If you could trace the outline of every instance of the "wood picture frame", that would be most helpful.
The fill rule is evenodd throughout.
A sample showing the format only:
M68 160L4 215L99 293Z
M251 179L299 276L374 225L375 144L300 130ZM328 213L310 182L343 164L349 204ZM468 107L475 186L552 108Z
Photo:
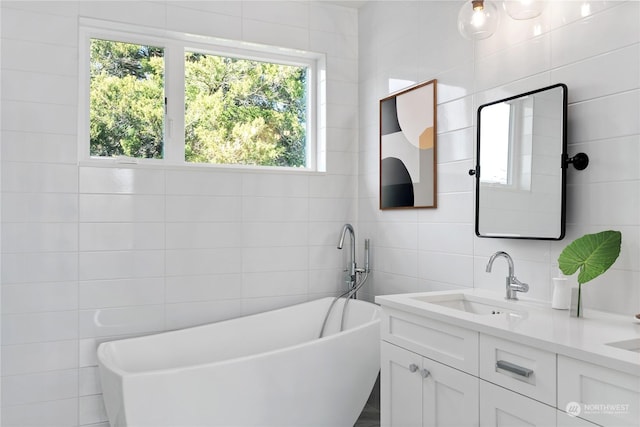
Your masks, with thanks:
M379 192L380 209L433 208L437 207L437 93L437 80L425 81L388 96L380 100L380 173Z

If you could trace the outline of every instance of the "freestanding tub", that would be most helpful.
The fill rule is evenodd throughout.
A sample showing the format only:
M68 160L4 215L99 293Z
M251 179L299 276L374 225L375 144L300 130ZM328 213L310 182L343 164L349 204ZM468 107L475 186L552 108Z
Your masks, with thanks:
M106 410L112 427L129 426L181 426L293 426L352 427L365 404L379 372L379 307L373 304L353 299L348 303L344 331L338 332L344 299L334 306L323 338L317 338L332 298L324 298L273 311L166 333L103 343L98 347L98 360Z

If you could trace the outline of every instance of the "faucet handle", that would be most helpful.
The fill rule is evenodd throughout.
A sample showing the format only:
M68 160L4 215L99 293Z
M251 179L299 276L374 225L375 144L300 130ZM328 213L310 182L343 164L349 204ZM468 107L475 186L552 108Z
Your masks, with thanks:
M516 286L511 286L514 291L525 293L529 291L529 285L526 283L522 282L515 277L516 276L511 276L510 279L510 284Z

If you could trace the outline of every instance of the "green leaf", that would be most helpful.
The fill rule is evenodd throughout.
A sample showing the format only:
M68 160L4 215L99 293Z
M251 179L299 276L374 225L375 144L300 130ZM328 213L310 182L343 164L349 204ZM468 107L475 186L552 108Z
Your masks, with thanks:
M559 267L562 272L566 275L573 275L579 268L578 282L580 285L589 281L597 277L607 271L619 256L621 244L621 233L618 231L609 230L598 233L585 235L577 239L571 243L563 250L558 259Z

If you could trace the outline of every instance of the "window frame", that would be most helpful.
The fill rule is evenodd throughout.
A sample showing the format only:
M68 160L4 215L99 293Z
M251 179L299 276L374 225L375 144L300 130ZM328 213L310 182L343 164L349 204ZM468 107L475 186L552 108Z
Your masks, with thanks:
M78 160L83 163L100 164L121 164L158 165L251 169L306 171L326 172L325 158L321 155L325 150L325 122L326 64L326 56L319 53L179 32L104 21L88 18L79 18L79 79L80 87L78 95ZM207 163L194 163L185 160L185 79L184 60L186 52L193 52L304 67L308 70L307 92L306 153L306 167ZM160 47L164 49L164 88L166 103L164 125L163 159L90 156L90 53L91 39L102 39L120 42Z

